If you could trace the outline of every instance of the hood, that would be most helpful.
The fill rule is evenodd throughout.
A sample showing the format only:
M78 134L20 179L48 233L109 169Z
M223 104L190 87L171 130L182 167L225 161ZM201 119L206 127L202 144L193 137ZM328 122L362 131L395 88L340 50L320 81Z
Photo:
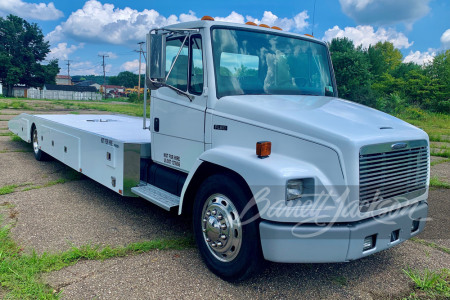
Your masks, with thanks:
M319 140L330 143L346 140L359 145L374 144L380 142L419 139L427 139L426 133L414 126L390 115L357 103L336 98L321 96L271 95L244 95L240 96L229 96L219 99L215 108L216 112L234 116L242 120L289 133L294 133L302 137L309 137L313 140Z

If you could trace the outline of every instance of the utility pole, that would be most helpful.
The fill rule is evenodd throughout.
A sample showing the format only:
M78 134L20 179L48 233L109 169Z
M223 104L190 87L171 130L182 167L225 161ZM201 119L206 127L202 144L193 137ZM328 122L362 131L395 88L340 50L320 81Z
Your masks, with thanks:
M139 70L138 74L139 72L138 85L138 101L140 98L140 92L141 76L141 56L143 52L142 48L142 44L143 46L144 42L139 42L140 50L135 52L139 52Z
M107 55L102 54L104 55L98 55L98 56L103 58L103 64L102 62L103 70L104 80L103 87L104 97L106 100L106 81L105 64L105 57L110 57Z
M72 60L64 60L67 61L67 65L66 63L67 67L67 70L68 74L67 72L68 76L68 80L70 80L70 61Z

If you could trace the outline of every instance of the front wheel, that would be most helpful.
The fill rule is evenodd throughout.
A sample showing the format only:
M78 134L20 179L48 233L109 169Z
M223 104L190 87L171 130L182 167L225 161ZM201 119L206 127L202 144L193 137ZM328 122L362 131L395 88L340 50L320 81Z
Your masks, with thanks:
M193 220L195 239L203 259L211 271L222 278L229 281L239 281L245 279L257 270L262 259L259 236L259 219L257 215L258 211L255 205L246 206L251 201L252 195L232 176L218 174L210 177L204 181L196 195ZM243 209L247 210L242 214Z

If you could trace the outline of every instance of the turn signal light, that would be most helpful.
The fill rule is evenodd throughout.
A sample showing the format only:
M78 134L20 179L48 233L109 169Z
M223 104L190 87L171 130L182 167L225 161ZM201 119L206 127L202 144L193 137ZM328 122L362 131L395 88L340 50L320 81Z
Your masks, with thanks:
M259 158L264 158L268 157L271 153L271 142L267 141L260 141L262 142L257 142L256 147L256 153Z
M210 21L214 21L214 18L210 16L204 16L200 19L203 20Z
M280 27L276 26L272 26L271 28L277 30L282 30Z
M271 27L265 24L261 24L258 26L266 28L270 28Z
M244 24L248 25L257 26L257 24L253 22L249 21Z

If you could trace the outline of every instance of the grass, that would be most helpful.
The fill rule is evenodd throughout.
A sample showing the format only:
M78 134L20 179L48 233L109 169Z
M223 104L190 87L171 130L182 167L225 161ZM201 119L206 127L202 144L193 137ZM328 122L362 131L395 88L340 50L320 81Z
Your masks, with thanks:
M33 109L24 101L22 100L15 100L9 101L6 99L0 99L0 109L16 109L29 110Z
M0 136L11 136L15 135L11 132L2 132L1 134L0 132Z
M430 186L433 187L443 188L450 189L450 183L445 182L441 180L436 176L433 176L430 180Z
M0 187L0 195L4 195L9 194L15 192L15 191L18 186L19 185L8 185L6 186Z
M415 292L423 293L428 297L433 298L450 298L450 269L443 269L439 271L435 272L426 269L423 271L414 270L410 268L406 269L408 270L403 270L406 275L411 279L414 284L414 288ZM416 293L414 293L409 298L417 298ZM424 295L420 295L419 298L423 298Z
M30 150L22 149L17 149L15 150L2 150L1 149L0 154L3 153L24 153L33 152L33 150L29 149Z
M14 134L12 135L11 136L11 141L18 142L23 142L22 138L21 138L18 136Z
M7 226L0 229L0 280L2 287L9 291L7 297L21 299L57 299L61 295L58 293L54 293L53 289L44 283L40 278L42 273L58 270L76 263L81 260L103 260L115 257L122 257L147 252L154 250L165 250L172 249L179 250L194 247L193 239L189 237L185 237L176 239L159 239L131 244L121 247L105 247L86 245L79 247L73 247L65 252L54 254L45 253L41 255L36 254L34 251L30 254L24 253L22 248L13 241L10 236L10 227Z
M448 158L450 158L450 151L447 150L443 151L439 151L439 150L437 151L435 149L437 148L431 148L430 155L435 156L443 157ZM432 151L434 150L436 151Z
M440 164L450 162L450 158L446 159L443 159L434 161L429 164L432 166L438 165Z
M426 241L415 237L411 238L410 240L413 242L420 244L436 249L445 253L450 254L450 249L443 246L441 246L433 242Z
M430 138L430 141L439 142L450 142L450 114L435 113L418 110L412 110L418 112L415 114L410 113L411 110L407 110L403 112L395 115L397 117L422 129L427 132Z

